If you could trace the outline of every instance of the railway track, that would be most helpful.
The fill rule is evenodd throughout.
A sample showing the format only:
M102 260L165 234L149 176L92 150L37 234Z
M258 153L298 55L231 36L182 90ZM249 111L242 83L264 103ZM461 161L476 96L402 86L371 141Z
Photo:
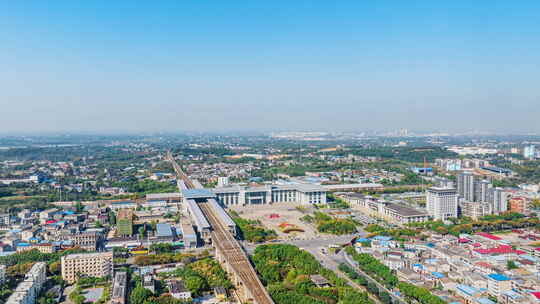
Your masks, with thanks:
M211 204L201 202L197 204L212 227L211 237L213 245L222 253L228 263L239 278L243 288L251 297L252 302L256 304L275 304L258 277L246 254L232 234L228 231L216 215ZM193 189L197 188L196 186L184 172L174 159L172 153L168 152L165 158L171 162L177 175L184 183L188 189Z
M261 304L272 304L274 303L259 279L246 254L232 235L223 225L215 214L212 207L207 203L200 203L199 205L202 211L207 218L213 228L212 235L212 241L217 248L221 251L227 261L239 277L244 287L252 296L254 303Z

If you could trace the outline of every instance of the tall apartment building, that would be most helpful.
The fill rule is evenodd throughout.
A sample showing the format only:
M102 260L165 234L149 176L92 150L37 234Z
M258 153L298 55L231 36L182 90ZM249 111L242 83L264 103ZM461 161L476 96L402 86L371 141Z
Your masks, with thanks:
M73 283L77 281L78 276L100 277L104 277L112 275L113 267L113 252L105 252L103 253L92 253L70 254L61 258L61 270L63 279L69 283Z
M26 275L23 282L20 283L15 290L7 300L4 304L33 304L35 303L41 289L47 278L46 275L46 271L47 267L45 262L39 262L34 264L30 270Z
M474 192L475 182L475 176L470 172L461 172L457 177L457 189L459 196L459 198L461 198L467 201L474 201L474 196L475 190Z
M498 214L507 211L508 200L510 196L510 193L500 188L494 188L490 182L486 180L480 180L471 173L469 172L463 172L458 175L457 179L459 199L465 202L475 202L488 203L489 209L488 214Z
M485 180L474 181L474 202L488 202L489 194L490 189L492 188L492 184L489 181Z
M116 223L117 221L117 234L120 236L129 236L133 235L133 210L129 209L121 209L118 213Z
M523 154L524 158L529 159L534 159L536 155L536 150L534 145L532 145L524 147L523 152Z
M488 202L490 203L491 209L491 213L496 214L503 213L501 212L506 212L508 209L508 201L511 195L510 192L503 190L505 189L499 188L491 188L489 194Z
M433 187L428 189L427 193L426 202L427 200L426 207L428 214L436 220L445 220L449 218L456 217L458 216L458 195L456 189L452 188L443 188Z

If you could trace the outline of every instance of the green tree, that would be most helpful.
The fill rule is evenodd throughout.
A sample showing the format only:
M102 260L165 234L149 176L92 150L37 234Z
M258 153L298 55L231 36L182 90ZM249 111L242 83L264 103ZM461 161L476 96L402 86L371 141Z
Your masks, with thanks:
M137 284L137 285L132 291L129 299L131 304L145 304L146 300L153 295L152 292L145 288L139 284Z
M143 225L138 228L138 232L141 237L144 237L146 234L146 230L145 225Z
M514 261L510 260L508 260L506 265L508 270L517 269L518 267Z

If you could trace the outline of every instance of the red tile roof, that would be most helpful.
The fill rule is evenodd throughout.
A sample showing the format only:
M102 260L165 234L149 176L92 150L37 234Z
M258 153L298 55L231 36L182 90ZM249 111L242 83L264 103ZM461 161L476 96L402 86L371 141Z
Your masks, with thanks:
M501 238L497 236L487 233L483 232L479 232L475 234L481 236L482 236L489 239L494 240L501 240Z
M478 262L476 263L475 264L475 265L485 268L493 269L495 267L489 263L485 262Z
M508 254L515 254L520 255L525 254L525 252L521 250L516 250L512 249L512 247L508 245L500 245L500 246L492 248L484 249L486 248L476 249L474 251L481 254L491 254L495 255Z

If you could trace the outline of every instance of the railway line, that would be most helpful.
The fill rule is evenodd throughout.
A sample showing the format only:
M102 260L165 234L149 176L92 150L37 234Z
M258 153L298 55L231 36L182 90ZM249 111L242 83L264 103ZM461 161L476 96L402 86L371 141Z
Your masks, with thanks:
M200 207L213 228L212 235L212 243L218 248L240 279L245 288L251 295L254 302L260 304L271 304L273 301L260 281L247 256L237 241L223 226L215 215L211 206L207 203L200 203Z
M213 245L218 253L222 255L226 263L232 270L232 274L238 280L237 288L242 290L246 301L258 304L274 304L274 303L267 291L258 277L246 254L238 242L222 222L211 204L207 202L197 202L198 206L207 220L211 227L211 238ZM187 189L191 189L202 188L202 186L197 187L197 183L191 181L174 159L172 153L168 152L165 158L171 162L177 175Z

